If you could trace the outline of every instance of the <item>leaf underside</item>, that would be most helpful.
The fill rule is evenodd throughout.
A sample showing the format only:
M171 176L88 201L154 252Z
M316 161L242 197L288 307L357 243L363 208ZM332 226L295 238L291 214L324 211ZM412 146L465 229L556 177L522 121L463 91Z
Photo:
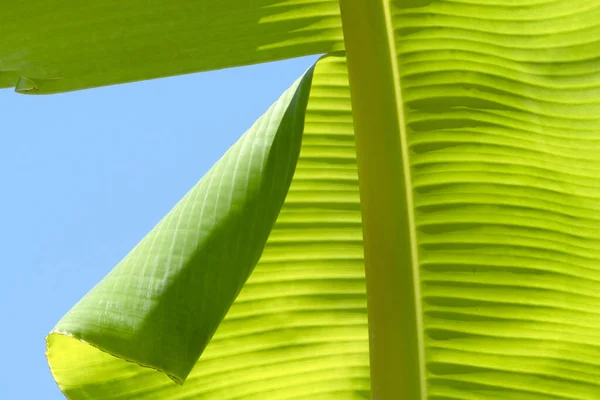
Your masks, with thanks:
M140 271L139 265L117 266L129 277L126 285L101 292L96 288L65 317L49 337L48 355L52 371L63 392L71 399L293 399L304 398L327 399L367 399L369 391L368 344L360 214L352 126L345 64L342 57L327 57L317 64L306 114L300 154L291 186L257 266L210 343L182 386L176 385L160 372L139 366L149 347L141 345L138 338L143 338L153 345L151 352L160 363L178 362L185 349L175 353L168 352L175 332L164 332L165 324L172 324L173 315L142 312L123 322L123 312L141 307L139 288L159 285L163 275L162 265L180 265L176 258L184 246L192 247L192 241L184 242L183 236L174 237L172 225L164 236L177 246L152 245L163 260L154 264L157 274L147 273L147 282L127 271ZM239 253L259 247L242 239L236 248L226 247L232 241L223 235L223 247L214 253L231 260L218 265L236 277L244 275L236 271ZM195 285L186 292L180 291L178 299L189 302L194 295L208 300L205 308L220 304L204 285ZM115 335L126 337L141 353L125 348L120 356L134 363L111 356L115 329L122 329ZM153 295L159 309L167 309L175 313L186 310L184 303L179 310L166 291L157 290ZM207 200L186 200L189 195L158 225L178 220L178 208L196 201L198 209L203 207ZM225 174L235 173L235 160L229 163L227 154L208 176L220 169ZM190 264L205 275L214 269L214 265ZM133 323L131 319L143 319L156 325L152 330ZM203 313L195 318L216 328L218 321L212 321ZM129 297L131 302L127 307L119 306L116 299ZM205 343L204 335L190 336L185 340ZM238 217L231 221L255 235ZM113 288L124 281L121 277L109 278ZM70 336L92 343L108 353L99 350ZM200 332L212 333L211 327L199 326ZM140 329L135 334L123 333L123 329ZM175 272L170 279L177 280L182 272ZM212 247L219 245L218 238L211 242ZM278 211L280 207L273 204L270 208ZM155 363L154 367L169 372Z

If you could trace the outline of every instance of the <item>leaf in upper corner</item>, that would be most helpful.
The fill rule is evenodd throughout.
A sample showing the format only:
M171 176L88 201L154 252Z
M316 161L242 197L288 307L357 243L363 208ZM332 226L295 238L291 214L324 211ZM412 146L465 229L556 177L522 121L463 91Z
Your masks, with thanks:
M37 83L38 91L25 93L47 94L251 64L321 53L343 49L342 33L337 0L203 0L199 1L179 0L111 0L95 1L57 0L39 1L3 0L0 14L0 87L14 87L21 75Z

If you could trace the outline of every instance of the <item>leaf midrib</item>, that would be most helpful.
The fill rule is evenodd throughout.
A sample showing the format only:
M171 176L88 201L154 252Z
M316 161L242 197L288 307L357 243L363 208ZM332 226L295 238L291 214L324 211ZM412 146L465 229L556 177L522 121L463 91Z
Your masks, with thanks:
M392 74L394 86L394 96L396 104L400 141L402 154L402 166L404 177L409 229L409 238L411 253L411 263L415 300L415 310L418 346L420 390L422 400L427 400L427 389L425 367L425 356L423 314L422 310L420 281L419 258L416 231L415 213L409 157L408 142L404 112L400 73L397 55L396 42L394 36L394 31L390 6L390 0L380 0L384 15L387 38L387 45L389 60L392 67Z

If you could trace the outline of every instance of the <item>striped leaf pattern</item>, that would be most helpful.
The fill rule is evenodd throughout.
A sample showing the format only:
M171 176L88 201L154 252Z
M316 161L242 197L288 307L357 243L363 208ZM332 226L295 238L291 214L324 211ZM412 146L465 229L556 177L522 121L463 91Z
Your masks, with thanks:
M301 151L292 184L259 263L186 383L196 389L189 398L208 399L368 399L369 385L368 340L359 198L348 84L344 57L326 57L317 64L307 111Z
M419 250L429 400L492 400L499 399L548 400L568 399L589 400L600 398L600 298L597 294L600 276L600 184L597 178L600 172L600 42L600 1L503 0L407 1L391 1L392 16L406 120Z

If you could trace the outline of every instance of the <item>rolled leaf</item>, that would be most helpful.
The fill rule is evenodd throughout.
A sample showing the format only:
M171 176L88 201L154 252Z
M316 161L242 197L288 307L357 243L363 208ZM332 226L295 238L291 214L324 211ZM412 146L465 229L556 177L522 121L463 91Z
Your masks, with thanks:
M258 264L204 352L192 370L183 386L176 385L162 373L113 356L83 342L60 334L50 334L49 358L54 377L69 399L181 399L304 399L369 399L368 339L361 227L352 120L344 57L327 57L317 62L305 118L302 144L293 180ZM248 251L250 244L242 241L238 249ZM163 336L161 347L169 346L169 336Z
M298 158L312 73L312 69L285 93L215 165L200 181L148 235L97 285L61 319L48 338L49 361L52 368L59 368L61 357L74 342L80 341L119 358L164 372L179 384L184 381L257 263L288 190Z

